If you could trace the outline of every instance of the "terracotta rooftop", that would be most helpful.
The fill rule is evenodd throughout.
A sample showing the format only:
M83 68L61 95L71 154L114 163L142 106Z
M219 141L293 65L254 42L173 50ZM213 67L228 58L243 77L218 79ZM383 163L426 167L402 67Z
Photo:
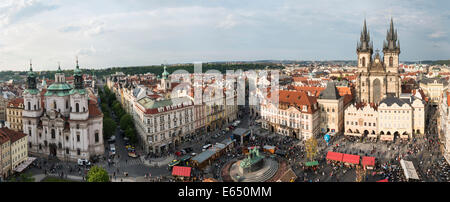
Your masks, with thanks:
M6 107L22 108L24 107L24 99L22 98L16 98L14 99L9 102L8 101L8 106Z
M1 128L0 129L0 133L8 137L11 141L11 143L13 143L22 138L26 136L27 136L27 135L21 132L17 132L13 130L9 129L5 127Z
M102 116L102 112L101 111L97 106L97 104L96 104L91 100L89 100L89 104L88 108L89 112L89 116L90 118Z

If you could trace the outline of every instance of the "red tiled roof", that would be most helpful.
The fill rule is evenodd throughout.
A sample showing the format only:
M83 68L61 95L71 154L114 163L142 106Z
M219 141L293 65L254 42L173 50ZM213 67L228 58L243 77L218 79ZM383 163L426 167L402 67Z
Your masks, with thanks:
M11 139L6 135L2 135L4 134L0 133L0 145L1 145L9 141Z
M371 157L365 156L363 157L361 162L363 166L374 166L375 164L375 157Z
M337 161L341 161L343 160L343 156L344 154L336 152L329 151L327 154L327 155L326 159L331 160Z
M17 132L13 130L9 129L5 127L1 128L0 129L0 133L8 137L11 141L11 143L15 142L20 139L26 136L27 135L21 132Z
M20 108L23 108L24 100L23 98L16 98L14 99L9 102L8 101L8 106L6 107L10 107L19 108L19 105L22 104L22 107Z
M88 111L89 109L89 117L97 117L102 115L102 114L101 110L97 107L97 103L96 105L92 100L89 100Z
M347 163L356 164L354 165L359 164L360 156L357 155L345 154L343 156L343 161Z
M175 166L174 166L172 171L172 175L174 176L178 176L189 177L191 176L191 167Z
M294 106L300 107L303 112L303 106L307 106L307 110L306 113L313 113L318 110L317 105L315 109L314 110L314 106L317 102L316 98L312 96L308 96L305 92L292 91L284 90L279 90L278 93L278 98L280 103L285 103ZM268 96L270 99L270 94Z

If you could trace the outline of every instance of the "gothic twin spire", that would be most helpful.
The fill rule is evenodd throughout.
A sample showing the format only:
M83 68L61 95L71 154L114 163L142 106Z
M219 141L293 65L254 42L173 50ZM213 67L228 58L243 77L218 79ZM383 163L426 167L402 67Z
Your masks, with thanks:
M357 43L357 51L364 52L370 52L372 55L373 51L373 44L370 40L370 35L368 29L367 30L366 20L364 20L364 24L363 29L361 33L360 42Z
M393 19L391 17L391 21L389 30L387 30L387 34L386 39L383 44L383 52L390 51L400 51L400 43L398 40L397 35L397 31L398 30L394 29ZM357 51L360 52L368 52L373 53L373 43L370 39L370 35L368 29L367 30L366 20L364 20L363 31L362 29L360 40L357 44Z
M400 43L401 42L397 41L397 31L394 27L393 23L393 19L391 17L391 21L390 28L387 32L386 40L384 41L383 46L383 51L400 51Z

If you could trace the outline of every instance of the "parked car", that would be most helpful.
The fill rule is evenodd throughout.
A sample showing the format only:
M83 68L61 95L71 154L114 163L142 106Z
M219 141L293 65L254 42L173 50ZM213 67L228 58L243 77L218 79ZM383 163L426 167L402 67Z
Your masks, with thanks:
M116 136L111 136L108 140L109 143L114 143L116 138L114 137Z
M84 165L88 166L92 164L86 159L78 159L78 165L83 166Z
M191 153L191 155L192 157L198 155L195 153Z
M112 144L110 146L110 155L115 155L116 151L115 146L116 145Z

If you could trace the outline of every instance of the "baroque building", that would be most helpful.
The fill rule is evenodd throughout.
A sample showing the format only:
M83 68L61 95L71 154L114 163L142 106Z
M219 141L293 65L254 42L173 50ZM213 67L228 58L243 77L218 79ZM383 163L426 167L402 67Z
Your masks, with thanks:
M383 50L384 58L382 59L378 50L373 58L373 43L370 39L370 35L366 25L366 21L364 21L363 29L361 33L360 42L358 42L356 51L358 56L358 66L356 86L357 91L356 96L358 102L375 103L379 103L384 98L390 96L399 97L401 93L401 79L399 75L399 64L400 44L397 38L397 30L394 29L393 20L391 19L390 29L387 32L386 40L383 45Z
M30 152L37 155L49 155L61 159L74 161L78 159L86 159L92 156L104 154L103 133L103 115L97 105L95 100L90 100L87 89L85 90L82 71L79 69L78 62L74 71L74 85L69 85L65 80L65 76L59 66L55 76L55 82L42 91L37 90L35 74L30 63L30 70L27 77L27 88L23 94L24 100L23 121L23 130L29 137L28 147Z

